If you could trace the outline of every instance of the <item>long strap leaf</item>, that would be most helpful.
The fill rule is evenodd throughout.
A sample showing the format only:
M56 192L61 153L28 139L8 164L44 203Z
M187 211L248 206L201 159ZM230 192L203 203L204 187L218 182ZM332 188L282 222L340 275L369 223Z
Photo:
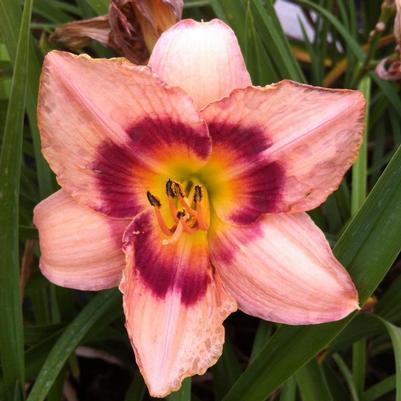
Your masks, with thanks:
M114 304L120 302L120 295L117 290L112 290L104 291L97 294L93 298L67 327L47 356L46 360L41 369L34 385L26 401L43 401L47 395L58 375L68 359L90 330L101 322L110 311Z
M19 198L25 106L27 89L27 76L29 49L30 24L33 0L26 0L20 27L17 45L15 63L7 112L0 157L0 256L0 308L1 312L0 347L0 358L2 366L4 391L7 399L19 398L18 392L22 393L22 387L24 383L24 358L22 310L19 289Z

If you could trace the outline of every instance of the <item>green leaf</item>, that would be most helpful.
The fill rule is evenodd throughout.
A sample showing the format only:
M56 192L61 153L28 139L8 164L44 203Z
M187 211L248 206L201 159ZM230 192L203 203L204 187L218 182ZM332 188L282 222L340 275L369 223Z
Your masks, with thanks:
M386 328L390 336L392 343L394 351L394 355L396 372L396 397L394 401L401 401L401 328L397 327L383 319L379 318L383 324Z
M351 204L352 214L356 213L362 205L366 197L367 191L367 155L368 129L369 113L370 97L371 79L367 75L361 82L359 88L364 95L366 101L365 118L365 124L363 142L359 152L359 156L352 169L352 193Z
M231 387L235 382L240 375L242 371L241 366L238 360L230 340L226 338L222 355L216 364L212 369L213 377L213 383L215 395L215 398L220 400L228 392Z
M365 384L366 368L366 339L361 339L363 340L358 341L353 344L352 353L352 369L353 379L355 386L356 391L359 397L361 395L364 389Z
M62 324L50 324L48 325L25 326L24 331L24 337L25 345L31 345L39 343L48 337L58 332L66 326Z
M368 134L369 110L370 103L371 81L370 77L367 76L362 79L358 89L361 90L366 101L363 140L359 153L358 158L352 169L352 191L351 206L352 214L355 215L362 205L365 200L367 192L367 163L368 154L367 150ZM364 386L366 370L366 339L363 339L353 344L352 368L353 370L353 379L355 386L355 391L358 396L362 393Z
M30 35L30 42L27 74L28 78L28 88L26 104L30 125L31 133L34 145L35 157L35 161L41 198L44 198L53 192L53 185L52 176L49 168L41 153L40 143L36 112L40 69L40 65L37 54L32 35ZM14 64L16 59L17 43L16 31L15 27L20 25L21 17L20 2L13 0L0 0L0 33L9 53L10 57Z
M337 257L348 269L359 291L361 305L362 305L380 283L400 251L401 223L401 159L401 148L399 148L362 207L358 213L353 219L339 240L334 250ZM325 347L342 331L355 315L354 314L339 322L303 327L281 326L249 367L240 377L223 401L263 401L298 369Z
M399 277L393 282L388 290L382 296L379 301L375 308L375 312L382 317L387 320L392 322L401 320L401 276L397 276Z
M401 116L401 102L400 97L395 88L394 85L390 84L390 83L380 79L375 73L372 72L369 74L371 78L380 88L389 101L394 107L394 109L397 113L400 118Z
M167 401L191 401L191 378L188 378L183 381L182 386L178 391L173 393L167 397Z
M26 401L43 401L46 397L61 370L69 358L76 348L85 337L91 328L97 325L101 322L114 306L114 304L120 302L120 294L115 290L109 290L97 294L93 298L67 327L47 356L46 360L42 367L34 385Z
M312 360L298 371L295 376L301 393L302 399L305 401L333 401L333 398L329 388L327 382L324 372L315 360Z
M258 329L257 329L252 349L250 357L250 362L252 362L263 348L267 342L272 333L272 325L265 321L261 320L259 323Z
M296 2L302 5L306 5L319 13L331 23L341 35L344 39L349 48L356 57L359 62L363 63L366 57L364 52L357 42L344 25L332 14L324 8L319 5L312 2L308 0L296 0Z
M333 351L337 351L344 350L348 348L356 341L377 335L383 334L385 330L381 324L374 318L372 314L362 313L356 315L348 325L344 329L333 341L330 346Z
M294 378L292 375L285 383L281 388L280 401L296 401L296 383Z
M99 15L104 15L108 13L108 7L109 5L108 0L87 0L87 2L95 12Z
M21 302L19 290L19 197L22 154L23 132L27 86L27 75L29 52L29 42L30 24L33 0L27 0L24 9L19 31L13 75L0 156L0 198L1 202L0 215L0 289L0 309L2 316L0 335L0 358L2 367L4 391L8 399L18 398L25 380L23 346L23 324ZM0 1L0 8L5 5Z
M258 32L263 43L270 56L270 58L276 64L277 70L280 74L282 79L286 78L301 82L306 82L301 69L293 54L287 38L283 31L279 20L276 14L272 1L268 0L262 3L262 0L248 0L254 17L255 25L255 30Z
M129 387L125 397L125 401L142 401L144 397L146 391L146 387L143 379L139 371L140 370L137 370Z
M364 392L362 399L364 401L374 401L378 399L384 395L394 390L396 385L396 377L397 376L393 375L389 377L374 385Z
M352 401L359 401L359 397L354 383L352 374L348 367L344 361L339 354L335 354L334 353L333 358L337 365L339 370L342 374L348 387L349 391L350 392Z

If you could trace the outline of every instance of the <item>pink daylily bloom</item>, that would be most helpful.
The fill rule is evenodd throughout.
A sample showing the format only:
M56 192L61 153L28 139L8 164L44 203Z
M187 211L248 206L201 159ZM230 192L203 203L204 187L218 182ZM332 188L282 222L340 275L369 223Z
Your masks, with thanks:
M179 388L184 377L204 373L221 355L224 338L223 320L238 308L251 315L276 322L291 324L314 324L341 319L358 308L358 295L350 276L334 256L323 234L305 212L319 206L338 186L355 159L362 139L364 100L360 92L319 88L287 81L264 87L252 87L234 32L218 19L204 24L184 19L164 33L156 44L147 67L136 66L123 59L97 59L54 51L47 55L42 72L38 112L43 152L63 189L36 206L34 221L39 231L42 254L40 264L43 274L56 284L73 288L95 290L119 285L123 298L126 326L138 364L152 396L162 397Z

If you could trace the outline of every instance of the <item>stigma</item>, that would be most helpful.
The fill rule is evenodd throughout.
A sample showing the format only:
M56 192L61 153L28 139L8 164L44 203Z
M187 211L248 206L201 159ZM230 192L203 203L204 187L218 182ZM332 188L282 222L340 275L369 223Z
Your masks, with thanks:
M165 189L170 216L173 223L169 226L161 212L162 204L159 198L147 190L147 197L148 201L153 208L159 226L163 234L168 237L162 240L162 245L168 245L174 243L180 238L183 233L190 234L194 233L200 230L207 231L209 227L209 222L207 198L204 193L203 187L199 184L195 185L190 181L186 183L185 187L179 182L170 179L166 182Z

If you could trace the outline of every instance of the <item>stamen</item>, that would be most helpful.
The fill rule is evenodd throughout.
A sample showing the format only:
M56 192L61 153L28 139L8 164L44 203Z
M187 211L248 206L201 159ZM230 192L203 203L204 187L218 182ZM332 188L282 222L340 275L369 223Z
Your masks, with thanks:
M160 211L161 204L160 200L156 197L149 191L147 191L147 196L149 203L153 206L156 217L161 230L165 234L171 236L172 234L171 230L168 227L164 221Z
M197 228L193 228L189 226L188 221L190 218L190 216L187 216L184 210L177 212L177 218L179 219L184 231L187 233L191 234L197 231Z
M186 188L189 192L184 192L182 185L178 182L170 179L166 183L166 191L170 213L175 223L170 229L166 224L160 210L162 205L158 197L154 196L150 191L147 191L147 198L151 206L153 206L156 217L161 230L168 238L162 240L162 245L168 245L177 242L183 232L191 234L197 232L199 229L207 231L208 226L207 203L205 207L205 200L203 199L202 186L193 184L192 181L187 182ZM193 202L189 201L188 197L193 197ZM179 204L182 208L180 211L177 208ZM177 204L177 199L179 203Z
M189 234L195 233L199 229L196 227L191 227L187 224L189 223L183 219L179 222L182 224L183 228L184 231Z
M194 203L201 202L202 198L202 189L200 185L196 185L194 189Z
M166 183L166 192L168 196L169 207L171 212L173 216L176 216L177 210L173 199L177 197L180 203L188 213L192 216L196 216L196 211L192 209L187 199L180 183L179 183L170 179Z
M192 216L196 216L197 214L197 212L191 208L188 202L187 198L184 198L180 197L179 200L184 209Z
M178 211L176 215L178 219L181 219L185 217L185 210L181 210L179 211Z
M181 235L183 231L183 228L182 221L180 220L177 226L175 231L172 236L168 239L163 239L161 244L165 246L177 242Z
M170 179L166 182L166 192L169 197L180 197L178 196L184 197L185 195L180 184L177 182Z
M149 191L147 191L146 195L148 200L152 207L153 206L159 208L161 207L161 203L160 200Z
M174 199L177 195L176 194L174 191L173 182L170 178L166 183L166 193L168 197L168 203L171 215L173 216L175 221L177 222L178 221L177 216L177 209L175 204Z
M196 206L198 224L200 229L204 230L208 230L208 225L202 205L202 188L200 185L196 185L194 189L194 202Z
M166 192L167 196L172 198L176 197L176 194L173 189L173 181L171 179L168 179L167 183L166 181Z

